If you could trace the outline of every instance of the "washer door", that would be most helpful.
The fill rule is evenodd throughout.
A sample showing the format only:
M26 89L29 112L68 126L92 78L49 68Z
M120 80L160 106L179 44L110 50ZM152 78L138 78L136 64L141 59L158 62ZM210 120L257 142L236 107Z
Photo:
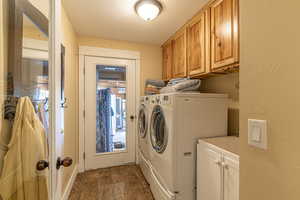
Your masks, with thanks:
M151 126L150 130L152 147L159 153L163 153L165 150L167 146L168 139L168 135L166 126L166 122L162 107L158 105L156 105L153 110L151 118Z
M139 108L138 123L138 131L141 138L145 138L147 134L148 128L148 120L147 113L145 105L141 105L140 110Z

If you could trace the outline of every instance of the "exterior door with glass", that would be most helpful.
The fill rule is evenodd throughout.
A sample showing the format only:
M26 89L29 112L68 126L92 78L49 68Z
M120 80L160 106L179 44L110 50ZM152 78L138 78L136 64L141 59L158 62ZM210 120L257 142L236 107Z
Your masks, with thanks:
M135 131L136 124L135 120L136 112L136 71L135 60L95 57L85 57L85 170L109 167L135 162Z

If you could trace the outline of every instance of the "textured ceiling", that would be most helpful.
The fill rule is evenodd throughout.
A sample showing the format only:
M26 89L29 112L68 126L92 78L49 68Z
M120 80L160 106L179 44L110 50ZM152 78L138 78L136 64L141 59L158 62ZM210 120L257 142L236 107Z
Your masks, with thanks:
M164 9L160 16L154 20L149 22L144 21L135 14L134 7L137 0L63 0L64 7L77 33L81 36L90 36L101 37L107 39L123 40L128 41L155 44L161 44L165 41L201 8L208 0L161 0Z

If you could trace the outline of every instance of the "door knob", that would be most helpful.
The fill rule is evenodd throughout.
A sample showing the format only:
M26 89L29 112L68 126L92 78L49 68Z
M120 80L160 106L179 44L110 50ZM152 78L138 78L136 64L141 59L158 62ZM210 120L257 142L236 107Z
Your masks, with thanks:
M135 118L134 114L133 116L132 114L130 117L131 120L134 120Z
M48 162L44 160L40 160L40 162L39 160L36 166L36 168L38 171L42 171L46 169L47 168L49 168L49 162Z
M61 104L61 108L68 108L67 105L67 98L64 98L64 100Z
M67 167L71 166L73 162L72 158L68 157L67 157L62 160L61 160L60 156L57 160L56 166L57 170L60 169L61 166Z

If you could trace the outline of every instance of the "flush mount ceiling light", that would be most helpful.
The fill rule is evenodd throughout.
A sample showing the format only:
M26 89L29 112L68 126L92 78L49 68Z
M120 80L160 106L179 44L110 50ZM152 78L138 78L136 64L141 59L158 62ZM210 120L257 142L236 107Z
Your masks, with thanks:
M155 0L139 0L135 5L135 9L138 15L143 19L147 21L150 21L154 19L161 13L162 9L162 5L159 1Z

